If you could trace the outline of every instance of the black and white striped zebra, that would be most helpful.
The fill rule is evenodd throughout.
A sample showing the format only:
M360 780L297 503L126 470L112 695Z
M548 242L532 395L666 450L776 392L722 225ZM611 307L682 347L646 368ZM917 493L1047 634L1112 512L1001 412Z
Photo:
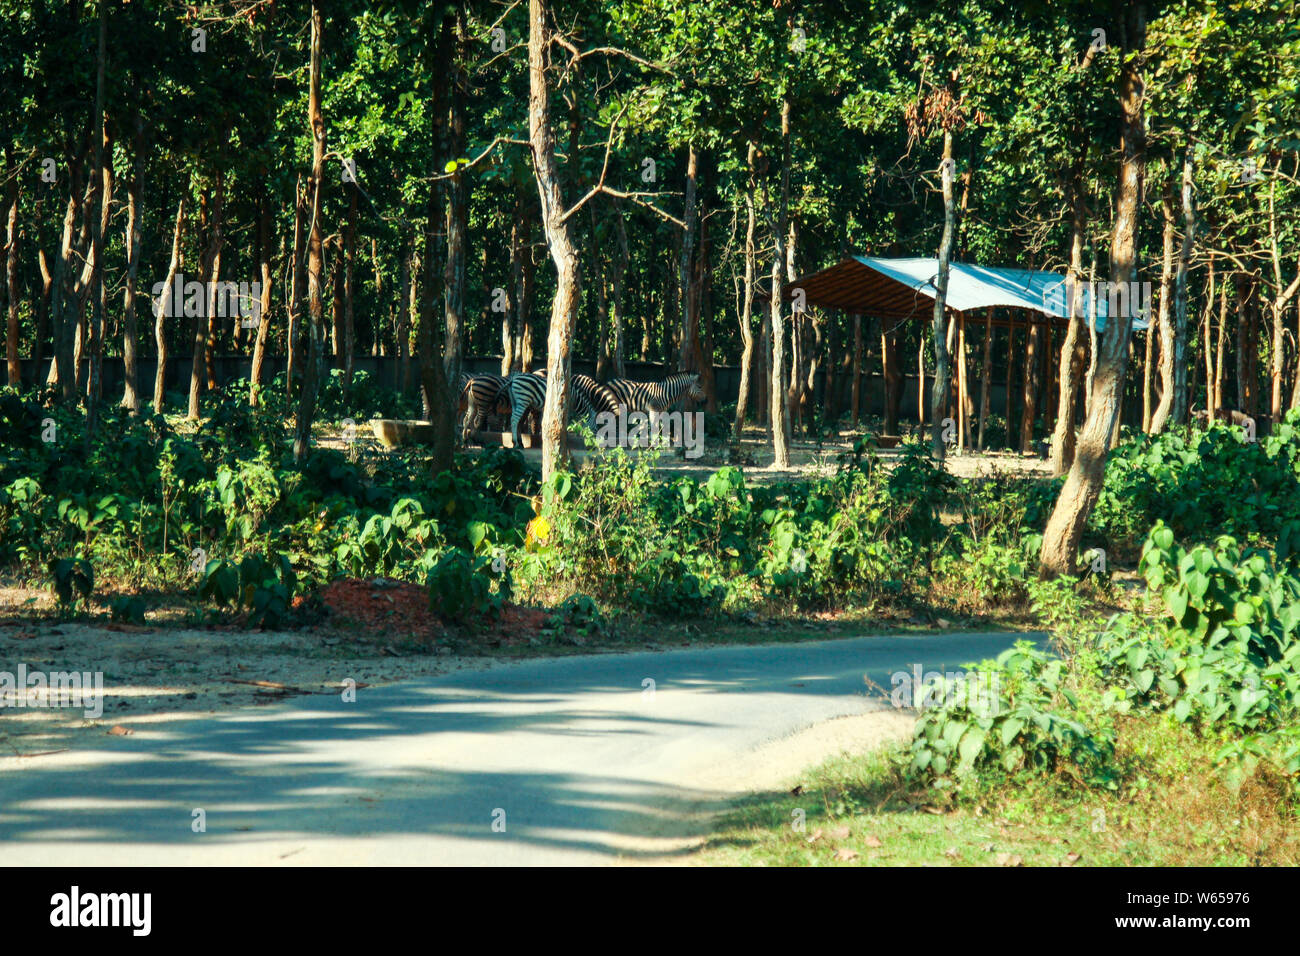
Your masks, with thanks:
M511 430L514 446L520 447L519 425L527 412L535 409L539 416L544 407L546 391L546 380L544 374L534 373L515 373L510 376L506 385L511 405ZM616 411L614 395L590 377L576 373L572 378L572 407L575 412L587 418L588 426L594 429L596 411Z
M489 374L469 376L462 374L461 403L466 407L462 433L462 439L471 432L481 430L489 413L495 410L499 396L507 381L505 377Z
M639 382L623 379L612 380L604 385L613 395L618 405L630 412L665 412L687 397L702 402L706 396L696 373L682 373L658 382Z

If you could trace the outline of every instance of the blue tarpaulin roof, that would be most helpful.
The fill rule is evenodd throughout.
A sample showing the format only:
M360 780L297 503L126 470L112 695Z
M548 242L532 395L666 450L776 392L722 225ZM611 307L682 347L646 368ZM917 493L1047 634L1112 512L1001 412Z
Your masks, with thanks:
M871 258L855 256L822 271L801 277L785 285L782 298L789 302L802 288L806 304L889 318L929 317L937 291L938 260L934 258ZM951 262L946 307L980 323L989 308L1006 308L1032 311L1059 321L1068 320L1070 301L1065 277L1059 273ZM1147 329L1150 306L1149 282L1111 293L1108 283L1098 283L1095 290L1087 283L1081 283L1081 316L1087 321L1095 300L1098 330L1102 330L1113 303L1117 314L1133 314L1133 330Z

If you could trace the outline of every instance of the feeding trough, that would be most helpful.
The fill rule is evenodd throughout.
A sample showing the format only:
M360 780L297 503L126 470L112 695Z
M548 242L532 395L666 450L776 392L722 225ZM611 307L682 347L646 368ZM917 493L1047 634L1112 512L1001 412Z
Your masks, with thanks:
M369 422L375 436L385 448L392 448L414 444L431 444L434 437L434 427L431 421L376 419Z

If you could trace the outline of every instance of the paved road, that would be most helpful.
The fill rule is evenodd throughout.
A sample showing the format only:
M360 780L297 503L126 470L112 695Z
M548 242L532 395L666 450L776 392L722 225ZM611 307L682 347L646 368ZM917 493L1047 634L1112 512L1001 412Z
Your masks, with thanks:
M357 691L356 702L318 695L140 730L130 737L103 737L100 748L35 758L18 771L0 774L0 858L7 866L53 864L313 864L602 864L662 854L652 838L701 831L701 807L713 807L728 795L700 786L713 769L767 743L829 719L883 708L883 701L868 699L864 676L888 689L891 674L920 663L927 669L952 669L997 653L1023 634L935 634L874 637L788 645L559 658ZM194 809L204 810L206 831L194 833Z

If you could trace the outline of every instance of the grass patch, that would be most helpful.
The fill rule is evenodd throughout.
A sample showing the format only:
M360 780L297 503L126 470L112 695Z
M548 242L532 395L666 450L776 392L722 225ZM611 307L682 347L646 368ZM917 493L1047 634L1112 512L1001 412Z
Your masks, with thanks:
M958 797L909 783L900 748L834 758L791 781L792 790L751 796L725 815L694 861L703 865L824 866L1300 866L1300 808L1287 782L1264 766L1233 787L1214 766L1216 744L1163 717L1122 720L1117 734L1116 763L1125 770L1117 791L1081 791L1069 777L1022 774L982 779Z

